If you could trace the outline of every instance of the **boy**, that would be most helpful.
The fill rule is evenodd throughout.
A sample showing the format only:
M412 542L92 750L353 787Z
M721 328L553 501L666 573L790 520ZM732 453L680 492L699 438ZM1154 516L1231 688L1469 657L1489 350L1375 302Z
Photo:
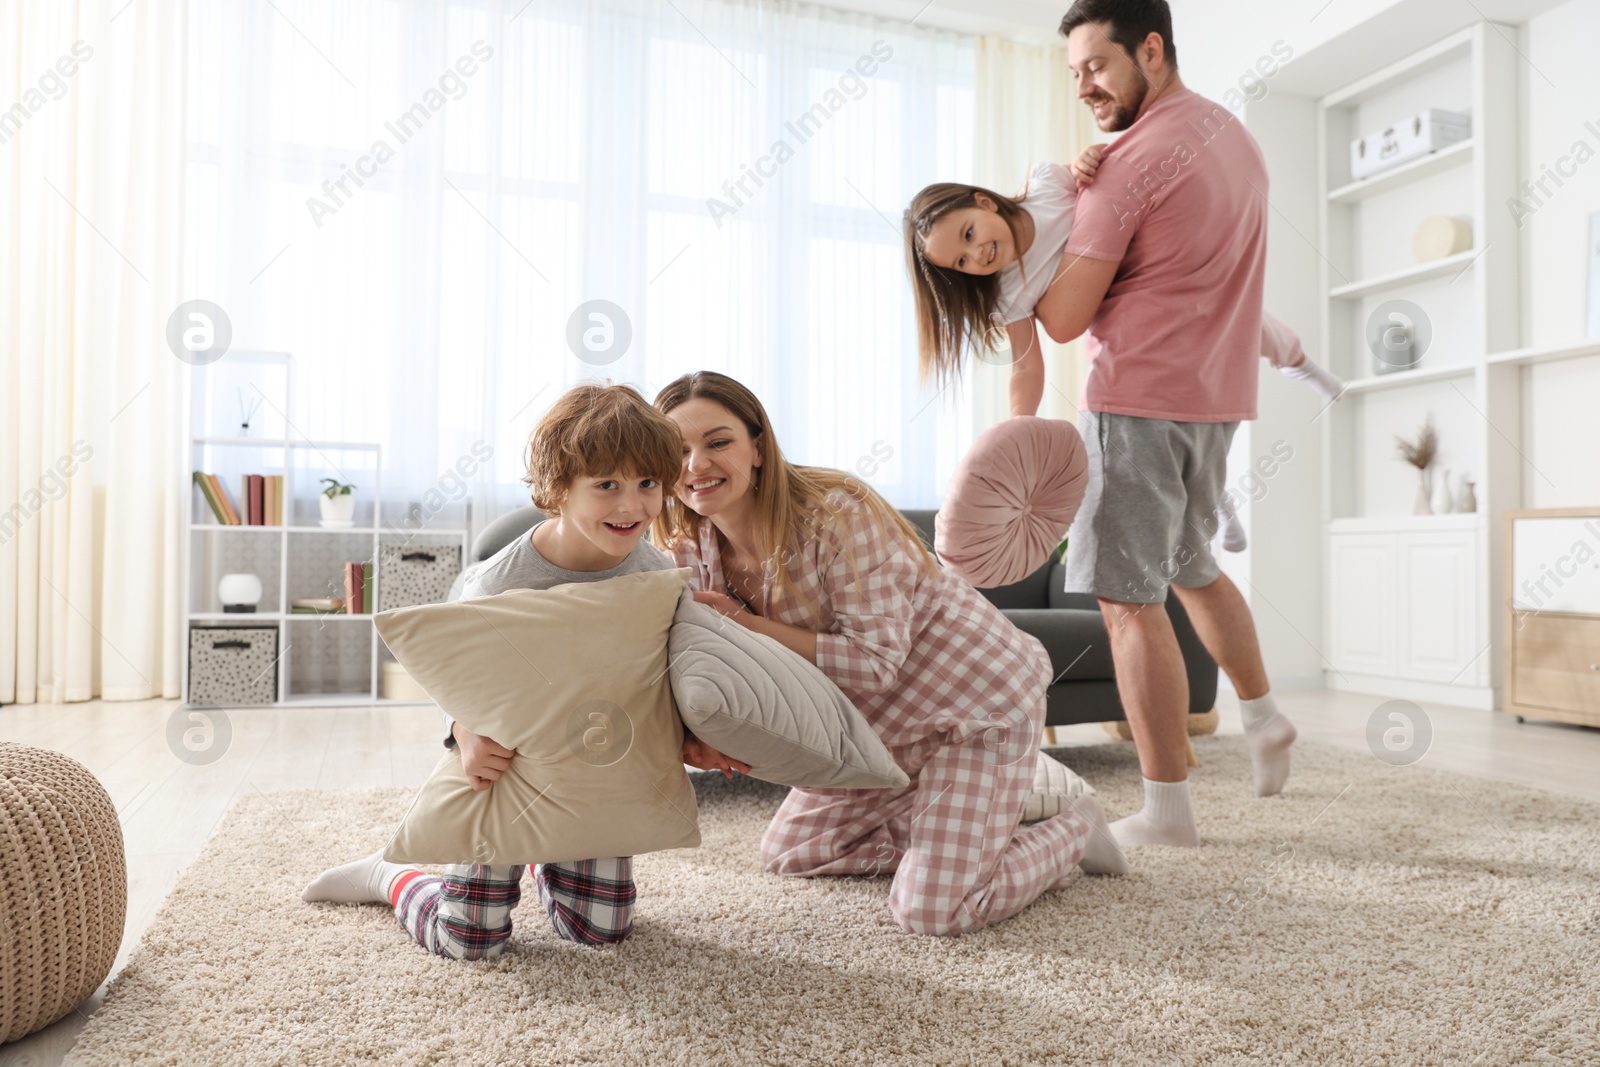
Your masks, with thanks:
M565 583L599 581L636 572L673 568L673 561L642 537L662 508L664 488L677 484L681 472L682 436L677 426L626 385L582 385L562 396L529 435L527 476L534 505L550 517L466 574L462 600L521 588L542 589ZM306 902L389 903L407 932L432 953L456 959L486 959L501 955L510 939L512 910L519 901L523 865L455 864L441 877L382 860L382 851L323 873L301 895ZM558 936L591 945L619 942L631 934L635 892L629 856L537 865L533 878ZM488 789L509 768L514 752L446 717L449 747L459 747L463 768L475 790ZM698 768L746 772L750 769L685 735L684 760Z

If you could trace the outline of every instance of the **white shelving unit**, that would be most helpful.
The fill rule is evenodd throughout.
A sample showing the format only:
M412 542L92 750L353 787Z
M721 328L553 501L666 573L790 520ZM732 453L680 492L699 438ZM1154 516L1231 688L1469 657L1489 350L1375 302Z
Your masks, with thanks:
M288 397L293 397L294 365L289 353L232 352L217 365L249 379L254 373L281 378L282 395L276 403L262 390L262 419L270 432L261 436L191 433L185 475L200 470L223 478L239 504L239 476L245 473L284 475L283 525L228 525L217 522L199 487L190 484L183 578L185 624L184 695L190 694L188 632L194 626L273 626L277 631L276 705L344 706L409 704L417 701L381 698L381 664L388 654L372 623L373 611L382 605L381 545L392 543L457 550L466 564L466 530L453 528L416 531L382 525L382 450L379 444L312 440L299 434L288 414ZM291 613L292 599L343 594L338 563L357 560L372 568L372 603L363 615ZM316 500L323 475L358 485L354 525L347 528L321 527ZM256 612L224 612L215 588L222 573L254 572L262 579L263 598ZM216 422L215 397L203 395L206 368L198 368L190 408L191 428Z
M1322 352L1333 370L1348 381L1348 393L1323 419L1324 614L1329 686L1489 709L1496 706L1501 679L1500 655L1501 524L1492 520L1521 502L1517 366L1502 355L1520 344L1519 240L1505 204L1516 188L1518 148L1515 28L1478 22L1333 90L1316 101ZM1471 114L1472 138L1365 180L1350 179L1348 146L1353 139L1432 106ZM1416 472L1395 457L1394 436L1412 436L1430 414L1440 437L1439 465L1476 481L1477 513L1413 516ZM1381 375L1365 341L1367 322L1386 301L1399 299L1418 305L1432 324L1432 343L1415 368ZM1436 213L1471 219L1473 247L1439 261L1418 264L1410 254L1411 235L1423 218Z

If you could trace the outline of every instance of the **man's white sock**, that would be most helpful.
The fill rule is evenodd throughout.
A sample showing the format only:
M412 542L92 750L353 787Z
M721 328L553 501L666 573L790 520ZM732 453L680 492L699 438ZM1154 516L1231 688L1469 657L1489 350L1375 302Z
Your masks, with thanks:
M1188 781L1165 783L1144 779L1144 806L1141 811L1111 824L1111 831L1120 846L1141 845L1164 845L1182 847L1195 847L1199 845L1199 837L1191 806Z
M1257 698L1240 701L1241 715L1251 757L1257 796L1277 795L1284 788L1290 772L1290 749L1297 736L1297 729L1277 708L1270 691Z
M1310 387L1328 400L1336 400L1345 389L1344 381L1306 357L1300 365L1280 368L1283 374L1293 379L1307 382Z

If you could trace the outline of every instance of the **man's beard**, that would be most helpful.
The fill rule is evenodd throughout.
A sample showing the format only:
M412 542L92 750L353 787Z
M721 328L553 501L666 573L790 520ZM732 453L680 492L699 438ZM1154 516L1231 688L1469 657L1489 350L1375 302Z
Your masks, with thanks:
M1103 132L1118 132L1128 129L1134 122L1147 95L1149 88L1148 82L1140 80L1130 105L1120 104L1108 97L1104 98L1112 104L1105 121L1097 119ZM1091 106L1098 101L1092 98L1087 102Z

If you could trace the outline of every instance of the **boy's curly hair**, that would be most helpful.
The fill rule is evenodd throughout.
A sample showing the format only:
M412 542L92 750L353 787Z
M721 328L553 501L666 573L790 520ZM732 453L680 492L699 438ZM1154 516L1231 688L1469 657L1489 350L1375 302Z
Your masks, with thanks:
M556 516L575 478L624 474L657 479L668 496L679 479L682 467L683 438L678 425L651 405L631 386L607 383L577 385L557 400L531 432L526 449L527 473L522 480L530 487L533 504L548 515Z

